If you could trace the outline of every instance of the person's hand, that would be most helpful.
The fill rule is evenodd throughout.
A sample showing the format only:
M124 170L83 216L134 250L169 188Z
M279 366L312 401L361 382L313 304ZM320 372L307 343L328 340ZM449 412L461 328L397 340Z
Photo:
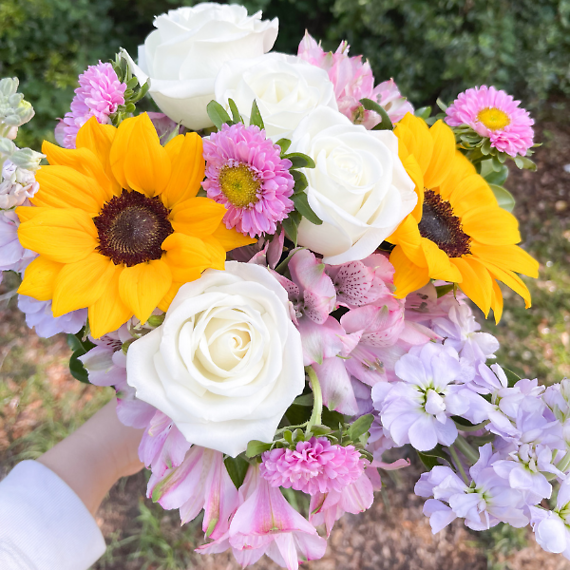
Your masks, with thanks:
M72 488L93 515L96 511L106 494L119 478L131 475L139 471L143 466L138 457L138 447L144 431L124 426L119 420L116 414L116 399L113 399L77 430L40 457L39 461L55 473Z

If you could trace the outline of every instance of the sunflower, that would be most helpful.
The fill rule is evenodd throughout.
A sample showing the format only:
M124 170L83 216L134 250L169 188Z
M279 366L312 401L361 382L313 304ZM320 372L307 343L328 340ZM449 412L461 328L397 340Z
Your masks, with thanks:
M78 131L76 149L66 149L44 142L42 149L50 164L41 168L36 176L41 188L31 201L34 207L20 207L16 210L21 222L18 232L21 245L40 254L27 268L19 293L44 301L51 300L54 317L82 308L87 308L91 333L96 337L117 329L134 315L144 324L156 307L165 311L182 284L197 279L206 268L223 269L227 251L255 241L221 225L226 207L207 198L197 196L204 176L205 162L202 156L202 139L195 133L177 136L163 147L148 115L144 114L122 122L118 128L100 124L93 117Z
M415 183L419 203L388 240L396 246L389 257L396 270L395 276L396 296L402 298L425 285L433 278L457 283L461 289L486 315L493 309L496 321L501 319L503 300L497 280L502 282L524 298L527 309L531 305L530 292L517 273L533 277L538 277L538 262L516 245L521 241L517 220L513 215L501 208L485 179L477 173L473 165L456 148L454 135L451 129L440 120L429 129L423 120L408 114L397 125L394 131L399 140L399 155L408 173Z

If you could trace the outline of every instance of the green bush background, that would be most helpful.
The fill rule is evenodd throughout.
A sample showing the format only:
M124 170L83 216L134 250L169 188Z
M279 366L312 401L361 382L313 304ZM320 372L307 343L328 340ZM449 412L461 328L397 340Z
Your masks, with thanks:
M466 87L487 83L505 89L524 100L525 106L536 110L548 96L570 95L570 0L243 0L250 12L261 9L266 17L280 17L280 33L275 49L294 53L306 27L328 49L335 49L341 39L349 40L352 55L362 53L369 59L378 81L394 77L403 93L417 105L431 103L439 96L449 100ZM63 116L69 107L78 74L89 64L109 60L121 45L135 55L137 46L152 29L153 16L178 6L197 4L193 0L0 0L0 76L18 76L27 99L33 102L37 115L30 128L22 132L18 143L36 144L53 130L54 118Z

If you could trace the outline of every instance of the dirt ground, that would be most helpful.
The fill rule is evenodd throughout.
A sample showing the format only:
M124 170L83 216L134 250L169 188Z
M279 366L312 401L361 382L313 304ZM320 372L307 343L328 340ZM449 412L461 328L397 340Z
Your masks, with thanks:
M323 559L302 565L308 570L500 570L570 570L570 562L560 556L546 554L537 546L532 536L510 535L498 531L493 534L472 533L457 521L436 536L432 535L428 522L422 513L422 501L412 493L419 472L416 466L398 472L398 482L386 476L384 489L370 510L358 516L347 515L337 523L330 538L327 553ZM74 409L86 415L93 412L98 401L97 388L82 385L70 378L65 368L69 352L62 337L49 342L41 341L27 329L16 309L4 306L0 311L0 336L4 341L0 350L0 396L0 478L18 460L39 455L43 444L36 436L41 432L50 440L66 435L64 430L58 435L58 422L65 422L68 429L72 429ZM145 475L141 473L115 485L96 517L109 545L108 554L94 566L93 570L170 570L192 568L215 570L236 570L240 567L230 555L200 556L191 552L200 542L198 525L181 529L174 513L167 513L144 499ZM538 174L514 171L507 185L517 199L516 215L521 222L521 230L531 248L534 242L546 239L554 224L564 229L570 210L570 164L567 172L564 167L570 160L570 125L556 120L556 107L552 119L541 122L538 138L547 143L537 151ZM49 390L32 389L26 379L38 372L38 366L46 371ZM263 559L253 568L265 570L278 568L271 561ZM52 403L60 412L50 412Z

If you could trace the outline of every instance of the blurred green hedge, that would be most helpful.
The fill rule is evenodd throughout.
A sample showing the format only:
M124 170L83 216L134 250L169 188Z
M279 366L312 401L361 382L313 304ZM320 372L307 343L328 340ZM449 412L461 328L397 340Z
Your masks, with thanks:
M276 49L293 53L306 29L328 49L335 49L341 39L348 39L353 55L361 53L370 60L377 80L394 77L404 94L418 106L432 102L439 96L449 100L466 87L487 83L507 90L523 100L527 107L539 108L541 102L553 94L570 95L570 0L243 0L250 12L261 9L267 18L280 17L280 32ZM179 6L199 3L192 0L0 0L0 76L18 76L28 100L33 103L37 113L30 130L21 129L20 144L35 144L54 129L54 117L63 116L69 107L78 74L89 64L110 59L121 45L134 54L137 46L152 29L153 16Z

